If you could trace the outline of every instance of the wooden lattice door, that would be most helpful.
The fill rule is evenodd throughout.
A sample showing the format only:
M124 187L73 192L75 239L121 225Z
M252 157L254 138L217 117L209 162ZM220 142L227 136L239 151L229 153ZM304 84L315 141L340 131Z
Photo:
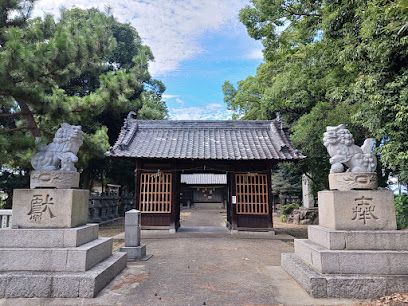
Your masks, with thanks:
M235 174L236 194L236 215L269 215L268 189L268 185L267 174L249 173L243 174Z
M172 173L165 173L159 172L157 173L141 173L140 178L140 195L139 208L142 213L155 213L160 214L167 213L171 213L172 185Z

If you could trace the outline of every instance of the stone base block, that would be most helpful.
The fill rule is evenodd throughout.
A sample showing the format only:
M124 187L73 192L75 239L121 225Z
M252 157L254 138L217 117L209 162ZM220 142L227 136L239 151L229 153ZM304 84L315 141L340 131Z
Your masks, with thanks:
M30 188L54 188L63 189L78 188L79 186L80 174L75 171L63 171L59 170L57 171L32 171L30 174Z
M15 189L13 193L13 228L70 228L87 224L88 214L88 208L89 190L63 189Z
M338 191L332 190L330 191L321 191L318 193L319 205L319 225L332 229L339 230L396 230L396 219L394 203L394 196L392 192L387 190L362 190Z
M361 275L355 274L351 275L333 274L323 274L318 272L302 261L296 254L290 253L283 253L281 259L281 267L293 278L312 296L316 298L353 298L360 299L377 298L382 296L400 292L408 292L408 275Z
M88 224L86 225L74 228L60 229L0 229L0 248L63 248L74 247L82 245L92 241L98 238L98 230L99 226L96 224Z
M74 298L78 297L83 298L90 298L94 297L117 275L126 267L127 259L126 253L122 253L118 252L86 272L33 272L29 271L9 272L0 272L0 298Z
M373 172L362 173L348 172L341 173L329 173L329 186L331 190L337 190L346 191L355 189L356 190L374 190L378 188L378 184L377 173Z
M318 244L329 250L408 250L408 231L393 230L389 231L350 231L332 230L328 228L320 226L308 226L308 236L309 240Z
M22 270L29 271L37 271L58 272L65 271L72 272L88 270L100 262L109 257L112 253L112 238L100 238L78 247L68 248L0 248L0 271L18 271Z
M295 250L295 254L305 262L319 272L323 273L346 274L364 274L383 275L381 274L391 275L408 274L408 251L373 250L328 250L317 244L307 239L295 239L294 244Z
M126 252L127 253L128 261L140 260L146 257L146 245L141 245L137 247L124 247L120 248L121 253L122 252Z

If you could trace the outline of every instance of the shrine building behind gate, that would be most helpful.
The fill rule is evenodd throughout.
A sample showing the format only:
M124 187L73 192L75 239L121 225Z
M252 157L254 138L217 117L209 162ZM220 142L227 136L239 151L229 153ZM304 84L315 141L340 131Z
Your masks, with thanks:
M305 158L291 143L280 121L182 121L160 120L137 120L128 115L117 141L107 154L111 157L133 159L135 166L135 207L142 212L142 227L153 229L177 229L180 224L180 212L181 174L205 173L226 174L227 180L227 187L223 195L226 203L228 228L236 230L269 230L273 229L272 209L271 172L279 162L299 160Z

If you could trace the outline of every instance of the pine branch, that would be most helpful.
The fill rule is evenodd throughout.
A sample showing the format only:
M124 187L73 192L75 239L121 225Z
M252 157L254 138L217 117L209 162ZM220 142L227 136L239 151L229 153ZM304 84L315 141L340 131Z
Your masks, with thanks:
M320 17L323 15L316 13L310 13L294 11L289 7L282 7L282 9L292 15L301 16L316 17Z
M33 114L28 105L24 100L25 99L15 97L16 101L19 106L21 110L21 113L27 124L28 131L29 129L31 133L34 138L41 137L41 134L37 124L35 121Z
M7 96L12 96L19 107L21 111L19 114L23 117L27 124L27 128L31 133L34 138L41 137L41 133L36 122L35 123L34 115L30 108L29 107L27 102L26 101L30 100L31 96L20 95L16 95L11 92L10 93L7 89L6 91L2 90L4 91L0 91L0 95Z
M23 127L13 128L0 128L0 134L4 134L20 131L24 131L31 130L28 127L24 126Z
M0 113L0 118L16 117L23 115L22 112L17 112L13 113Z

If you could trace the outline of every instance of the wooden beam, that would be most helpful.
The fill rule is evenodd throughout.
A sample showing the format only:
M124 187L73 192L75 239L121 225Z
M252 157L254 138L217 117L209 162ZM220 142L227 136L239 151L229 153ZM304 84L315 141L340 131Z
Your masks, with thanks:
M269 228L273 228L273 206L272 184L272 171L270 168L269 173L267 176L268 194L269 216L269 218L270 222L268 222L268 226Z
M140 180L141 170L142 162L141 164L140 160L136 160L135 165L135 169L134 173L135 177L135 188L134 201L135 209L140 210Z
M233 172L229 172L228 174L229 178L230 198L229 200L231 204L231 215L232 223L231 225L233 230L236 230L237 228L237 220L236 207L236 203L234 204L231 197L236 196L236 190L235 177L235 173Z
M176 160L168 160L164 159L160 160L148 159L143 159L144 164L143 169L148 170L157 170L155 169L181 171L181 173L224 173L228 171L245 172L251 172L268 173L271 166L272 165L278 162L267 160L249 160L245 161L239 160Z

